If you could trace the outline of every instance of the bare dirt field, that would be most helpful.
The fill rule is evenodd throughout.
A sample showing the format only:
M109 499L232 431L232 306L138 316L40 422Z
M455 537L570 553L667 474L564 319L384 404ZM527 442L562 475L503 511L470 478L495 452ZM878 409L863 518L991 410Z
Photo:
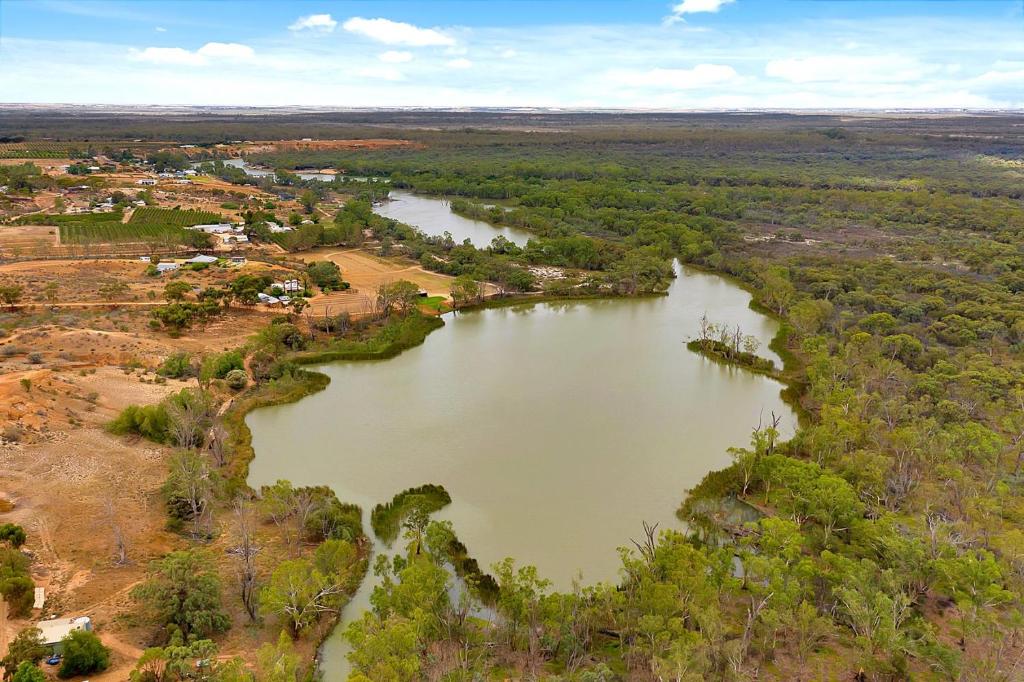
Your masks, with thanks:
M24 289L24 302L45 304L96 303L162 303L164 286L171 281L183 281L195 287L222 286L241 274L267 274L278 278L293 274L291 269L250 260L243 266L211 267L198 271L180 270L154 278L144 275L148 263L135 259L71 259L65 260L38 260L17 262L0 265L0 284L21 285Z

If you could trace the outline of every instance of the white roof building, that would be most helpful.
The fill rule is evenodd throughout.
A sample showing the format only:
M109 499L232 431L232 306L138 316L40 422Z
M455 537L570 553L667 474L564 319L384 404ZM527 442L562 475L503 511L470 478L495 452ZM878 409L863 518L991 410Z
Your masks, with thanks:
M156 269L159 274L176 270L180 268L180 264L176 263L165 262L161 262L156 265Z
M237 231L239 230L230 223L219 223L215 224L202 224L187 226L186 229L197 230L212 234L219 234Z
M60 644L63 639L72 632L78 630L91 631L91 620L87 615L74 618L65 618L40 621L36 625L42 633L42 637L46 646L52 646Z
M213 256L200 254L190 259L186 260L186 263L195 264L212 264L217 262L218 258Z

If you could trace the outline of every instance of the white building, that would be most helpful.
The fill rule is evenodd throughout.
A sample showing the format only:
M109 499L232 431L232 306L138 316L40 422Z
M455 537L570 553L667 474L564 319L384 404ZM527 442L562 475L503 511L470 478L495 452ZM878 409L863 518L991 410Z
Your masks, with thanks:
M223 234L241 230L230 223L218 223L216 224L202 224L187 226L186 229L202 231L211 234Z
M42 633L42 638L46 646L50 647L54 653L61 653L63 639L71 633L78 630L91 631L91 620L87 615L74 618L55 619L38 622L36 626Z

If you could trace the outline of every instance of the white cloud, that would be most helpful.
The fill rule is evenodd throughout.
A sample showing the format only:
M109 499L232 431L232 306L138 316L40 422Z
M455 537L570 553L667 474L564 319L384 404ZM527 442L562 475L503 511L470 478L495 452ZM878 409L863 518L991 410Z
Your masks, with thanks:
M470 68L473 66L473 62L468 59L464 58L458 58L449 61L445 64L448 68L461 70Z
M252 59L255 55L254 50L250 47L246 45L237 43L231 43L209 42L197 50L198 56L207 57L213 59L246 60Z
M198 54L182 48L174 47L167 48L161 47L148 47L143 50L132 55L135 60L157 64L182 65L201 65L205 63L205 58Z
M765 67L766 75L795 83L834 82L855 83L890 83L916 81L929 72L934 71L934 67L922 64L916 60L894 55L865 56L827 55L818 55L808 57L773 60L768 62Z
M136 61L167 65L201 66L208 64L212 60L219 61L240 62L252 60L256 54L250 46L237 43L227 43L211 42L204 45L194 52L178 47L148 47L140 51L134 51L129 56Z
M608 77L624 86L679 90L698 88L727 83L738 78L738 74L733 67L727 65L709 64L699 64L690 69L678 69L656 68L645 71L616 70L609 73Z
M667 19L668 23L672 23L678 21L682 21L686 14L707 13L716 13L725 5L732 4L736 0L683 0L672 7L672 13Z
M162 33L167 31L167 29L161 26L157 26L154 30L157 32L161 32Z
M504 59L510 59L515 57L519 54L516 50L512 49L505 49L500 53L500 57Z
M378 55L379 60L386 63L403 63L412 61L413 57L412 53L405 51L399 51L389 50Z
M327 33L333 32L336 27L338 22L332 18L330 14L315 14L301 17L289 26L289 30L295 31L310 30L318 32Z
M343 28L350 32L362 35L382 43L390 45L404 45L416 47L429 46L448 46L456 44L454 39L434 29L422 28L403 22L397 22L382 18L368 19L360 17L354 17L343 23Z

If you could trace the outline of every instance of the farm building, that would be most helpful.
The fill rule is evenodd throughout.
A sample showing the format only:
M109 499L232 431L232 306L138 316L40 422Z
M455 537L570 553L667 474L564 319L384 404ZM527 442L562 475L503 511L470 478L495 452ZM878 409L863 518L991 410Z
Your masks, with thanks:
M230 223L218 223L214 224L201 224L189 226L185 229L201 231L211 234L221 234L236 231L236 228Z
M72 632L78 630L92 631L91 620L87 615L74 618L66 618L49 620L38 622L36 626L41 631L44 644L57 654L62 653L63 639Z
M281 282L272 282L271 289L278 288L287 293L300 291L302 288L298 279L292 279Z
M217 262L219 258L212 256L199 254L192 258L185 261L186 263L193 264L212 264Z
M136 184L144 186L152 186L157 184L157 180L148 178L136 180Z
M257 294L258 299L260 303L267 305L276 305L280 303L280 299L276 297L272 296L266 294L261 292Z
M178 269L181 267L179 263L161 262L156 265L156 269L158 274L162 274L166 272L170 272Z

